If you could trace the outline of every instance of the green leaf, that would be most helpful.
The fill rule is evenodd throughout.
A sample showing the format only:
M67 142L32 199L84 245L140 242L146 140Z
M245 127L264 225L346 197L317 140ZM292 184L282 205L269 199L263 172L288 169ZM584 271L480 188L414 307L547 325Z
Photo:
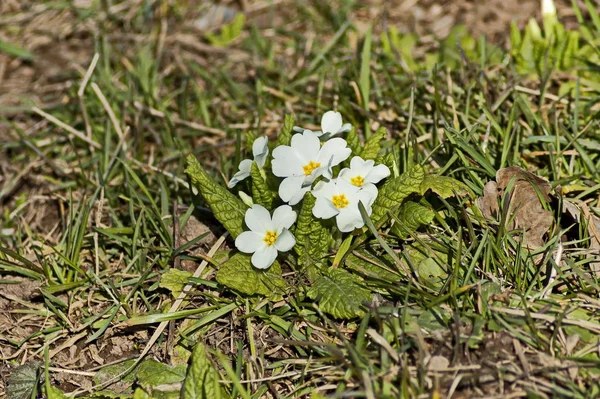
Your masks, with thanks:
M375 160L375 164L383 164L388 167L391 173L391 176L394 176L394 172L397 168L396 157L394 153L393 152L389 152L384 155L379 157Z
M172 367L151 359L142 362L139 366L137 373L137 381L143 386L155 387L159 385L176 383L184 380L186 375L186 369L185 365L180 365Z
M403 239L410 237L410 233L414 232L422 225L431 223L435 215L435 212L417 203L411 201L407 201L401 205L398 215L398 220L393 225L391 229L392 233Z
M253 131L248 131L244 133L245 141L245 150L250 154L252 154L252 149L254 142L261 135L257 132Z
M269 269L263 270L258 269L252 266L250 256L245 254L238 253L234 255L224 263L222 264L217 272L216 278L219 283L224 285L243 294L250 295L258 294L270 297L274 295L281 294L285 292L287 284L283 278L281 268L278 262L275 262Z
M182 291L184 286L189 282L189 279L192 275L192 273L185 271L173 268L172 268L162 275L159 283L159 287L164 288L168 290L172 293L175 298L178 298Z
M381 141L387 137L387 129L382 126L366 141L364 148L360 154L361 158L367 160L371 159L373 160L377 158L381 147Z
M447 198L456 195L463 196L469 194L468 186L461 182L451 177L436 175L426 175L420 185L419 194L424 195L429 189L443 198Z
M373 211L371 217L375 224L389 211L393 208L399 206L406 197L413 193L419 192L421 184L425 176L423 168L419 165L415 165L414 167L396 178L387 180L379 191L378 196L373 205Z
M306 267L310 267L317 263L321 263L323 259L329 252L331 233L329 229L325 226L325 222L321 219L315 218L312 213L312 209L315 205L316 199L311 193L307 193L304 197L297 221L295 231L296 244L293 249L298 255L298 260L299 264Z
M24 364L24 365L17 367L11 374L8 380L6 391L7 398L22 399L30 399L31 396L38 383L38 378L39 368L38 364Z
M346 141L348 146L351 150L352 151L352 155L360 155L361 151L361 146L360 139L354 126L352 126L351 130L347 133L346 137Z
M387 254L378 254L376 255L364 249L359 249L348 255L345 261L345 266L350 269L368 276L372 276L388 282L393 282L399 279L399 274L395 272L394 260Z
M219 34L208 33L205 35L206 37L212 45L220 47L226 47L240 36L242 32L245 23L246 17L244 13L239 13L233 18L232 22L223 26Z
M94 383L98 385L110 380L117 376L119 376L131 368L135 364L136 360L135 359L131 359L126 361L112 365L107 366L98 371L93 378ZM120 382L131 383L135 381L137 370L137 366L136 369L132 371L120 379Z
M51 386L47 389L46 396L47 394L47 399L67 399L68 397L66 394L56 387Z
M322 311L331 315L336 318L351 319L349 318L360 317L364 316L363 302L371 302L371 294L369 290L361 286L359 278L345 270L341 269L330 269L326 274L317 278L309 290L307 294L310 298L319 302L319 306Z
M219 375L208 358L205 347L202 343L197 343L194 348L192 354L191 363L188 369L181 393L181 399L219 399L223 395L219 383Z
M291 142L291 139L293 131L294 122L295 122L293 115L285 115L283 128L280 134L279 134L275 143L275 147L282 145L290 146Z
M134 393L132 399L152 399L143 389L139 388L137 388Z
M252 186L252 197L255 203L261 205L270 211L272 208L273 200L275 199L277 194L270 190L267 183L263 177L259 168L256 162L252 162L251 168Z
M416 243L415 245L406 247L405 251L409 255L420 281L424 282L428 286L432 288L441 288L448 276L448 274L441 266L443 253L430 246L426 248Z
M202 167L194 155L189 155L187 159L187 167L185 172L190 177L193 186L198 189L212 210L216 218L234 238L243 232L243 222L245 213L247 206L237 197L225 188L214 181Z

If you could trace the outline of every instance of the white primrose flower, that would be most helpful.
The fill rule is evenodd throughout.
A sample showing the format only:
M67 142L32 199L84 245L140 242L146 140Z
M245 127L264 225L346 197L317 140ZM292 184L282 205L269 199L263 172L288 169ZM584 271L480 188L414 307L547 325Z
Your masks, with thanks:
M390 170L386 165L380 164L376 166L374 160L364 160L358 156L354 156L350 162L350 168L345 168L340 171L338 178L346 181L359 188L364 188L370 185L372 186L390 175Z
M377 189L374 185L367 185L362 188L353 185L345 180L339 178L328 182L319 182L312 192L316 199L316 203L312 210L313 215L318 218L325 219L336 217L336 223L340 232L350 232L365 225L358 206L359 202L362 202L369 216L372 212L371 206L378 194Z
M259 269L266 269L270 267L276 259L278 252L284 252L288 251L295 245L296 241L289 229L296 220L297 216L296 212L288 205L283 205L274 210L272 218L267 209L260 205L256 204L246 211L244 220L250 231L245 231L238 236L235 241L235 245L240 252L249 253L253 253L251 260L252 265Z
M268 139L266 136L262 136L255 139L253 143L252 149L254 161L247 159L242 160L239 165L239 170L232 178L229 182L228 185L229 188L233 188L236 184L248 177L251 173L251 168L252 162L256 162L259 168L263 168L267 158L269 151L268 146L267 148Z
M351 154L351 150L343 138L334 138L325 142L322 146L318 137L315 133L309 130L305 130L302 134L292 135L291 146L279 146L273 150L272 172L275 176L284 178L279 187L279 195L283 201L293 205L297 204L311 188L312 183L320 176L332 179L332 168L348 158Z
M352 127L350 123L343 124L342 117L341 113L333 111L327 111L322 117L321 122L321 126L322 132L318 136L324 135L328 135L328 137L341 133L351 131Z
M314 131L300 127L296 126L293 127L293 130L301 133L307 130L313 132L319 137L324 138L328 138L337 134L350 131L352 127L350 123L343 124L342 117L341 113L333 111L328 111L321 117L321 131Z

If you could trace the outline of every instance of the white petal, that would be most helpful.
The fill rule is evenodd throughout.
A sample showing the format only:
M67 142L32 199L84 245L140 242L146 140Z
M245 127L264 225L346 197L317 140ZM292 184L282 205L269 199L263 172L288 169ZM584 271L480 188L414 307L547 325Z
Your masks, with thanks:
M362 189L358 187L345 180L339 179L337 179L336 182L338 193L342 193L346 194L347 197L352 198L353 198L355 194L359 192Z
M321 126L323 133L337 133L342 127L342 117L341 113L333 111L327 111L322 117L321 122Z
M296 134L292 136L291 147L300 154L301 154L305 161L305 164L310 161L314 161L318 154L320 149L320 142L318 136L310 130L304 130L303 134Z
M355 175L352 171L352 170L348 168L345 168L341 170L338 175L338 178L341 179L348 181L352 178L356 176Z
M261 136L256 139L253 144L253 154L254 160L260 168L264 167L269 151L267 144L269 139L265 136Z
M309 185L307 186L303 186L301 189L294 193L294 195L290 198L289 203L289 205L295 205L299 203L307 192L310 191L311 186Z
M306 176L303 185L312 185L312 184L317 178L321 176L324 176L330 180L332 171L331 162L328 163L324 164L323 164L319 167L313 170L310 175Z
M276 208L273 214L272 221L274 227L278 232L282 229L289 229L296 220L298 214L288 205L283 205Z
M277 255L277 249L273 246L269 246L265 245L265 246L256 251L251 258L251 262L256 268L261 269L266 269L270 267L276 259Z
M337 179L327 182L321 181L317 183L311 193L317 198L329 198L334 195L338 194L337 183Z
M273 151L272 170L274 175L280 177L286 177L291 176L304 175L303 167L308 161L304 160L300 154L290 146L278 146Z
M268 210L262 206L257 204L255 204L245 212L245 221L247 226L253 231L259 233L263 235L268 231L274 231L273 227L270 214Z
M352 125L349 123L345 123L338 132L339 133L348 132L352 130Z
M364 222L360 213L357 206L349 206L342 209L340 213L336 216L336 222L338 229L342 232L348 232L352 231L356 228L364 227Z
M245 231L238 236L235 241L235 245L238 250L245 253L252 253L258 250L261 246L266 245L264 241L264 235L251 231Z
M228 184L228 188L233 188L236 184L250 176L250 172L248 172L238 171L232 178L229 182Z
M312 210L313 215L318 218L324 219L328 219L336 215L340 212L338 208L335 207L329 198L318 197Z
M351 153L351 149L347 147L347 143L344 139L340 138L334 138L325 142L319 153L317 162L321 162L323 164L327 162L333 157L332 166L335 166L345 160L349 157Z
M302 186L304 181L304 175L300 176L294 176L285 178L281 183L278 190L279 195L281 199L285 202L290 202L290 201L298 191L302 190Z
M365 183L362 187L360 191L355 195L358 200L362 200L365 205L365 207L370 206L374 202L377 197L378 193L378 189L374 184L370 183Z
M363 178L370 172L374 165L374 160L363 160L360 156L356 156L352 158L350 163L350 167L355 174L355 175L359 175L363 177Z
M253 160L245 159L240 162L239 167L238 167L240 172L245 172L249 174L251 172L251 168Z
M243 191L239 190L238 195L242 201L245 205L250 208L254 205L253 198L247 194Z
M383 164L379 164L371 169L364 177L365 181L371 183L377 183L391 174L390 170L387 166Z
M286 252L293 248L296 243L295 237L293 235L288 229L284 229L278 236L274 246L278 251L282 252Z

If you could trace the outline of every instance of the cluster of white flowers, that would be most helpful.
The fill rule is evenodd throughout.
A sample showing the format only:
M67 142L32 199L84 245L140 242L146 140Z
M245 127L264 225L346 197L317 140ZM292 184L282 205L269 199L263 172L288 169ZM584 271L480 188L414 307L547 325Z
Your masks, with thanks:
M272 174L283 179L279 185L278 194L282 201L288 203L275 209L272 217L267 209L260 205L255 204L245 213L245 222L250 231L246 231L237 237L235 244L240 251L246 253L253 253L251 261L254 266L261 269L269 268L277 257L277 253L289 251L295 244L295 238L289 230L296 220L297 214L291 207L299 203L309 191L317 198L311 213L317 218L328 219L335 217L338 229L342 232L350 232L365 225L359 209L359 202L363 203L368 215L372 212L371 206L379 193L375 184L390 175L390 169L383 164L375 165L374 160L364 160L357 155L350 160L350 168L343 168L335 178L333 168L347 159L352 153L343 137L331 137L351 130L351 124L343 124L340 112L328 111L323 116L321 122L321 132L295 127L290 145L280 145L273 150ZM260 169L264 167L269 152L266 137L259 137L253 144L254 161L247 159L242 161L237 172L228 184L230 188L249 176L253 161Z

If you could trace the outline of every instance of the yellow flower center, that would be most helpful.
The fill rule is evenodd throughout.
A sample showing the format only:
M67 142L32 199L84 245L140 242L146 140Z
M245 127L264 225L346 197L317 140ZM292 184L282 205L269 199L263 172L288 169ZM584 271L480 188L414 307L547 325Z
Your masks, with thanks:
M311 174L314 170L321 166L321 163L310 161L307 165L303 166L304 174L307 176Z
M364 183L364 179L362 176L358 175L350 179L351 184L358 187L362 187Z
M273 231L267 231L265 236L264 238L264 242L269 246L270 246L274 245L277 239L277 233Z
M333 195L331 200L336 208L341 209L346 207L350 204L344 193L339 195Z

